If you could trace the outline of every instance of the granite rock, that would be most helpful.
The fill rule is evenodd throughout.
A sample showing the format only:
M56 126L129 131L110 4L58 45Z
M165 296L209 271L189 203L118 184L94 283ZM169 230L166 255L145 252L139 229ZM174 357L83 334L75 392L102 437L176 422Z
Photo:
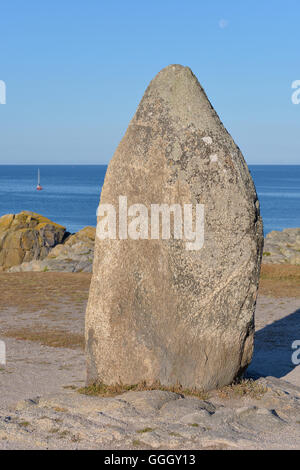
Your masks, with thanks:
M204 228L204 246L198 250L186 250L186 239L126 239L101 239L96 236L93 274L86 317L86 339L88 364L87 383L93 382L134 384L143 381L148 383L159 382L164 385L180 384L185 387L207 390L230 383L245 370L253 356L254 316L263 241L263 234L257 194L247 166L239 149L221 122L198 81L189 68L178 65L171 65L161 71L151 82L131 122L108 167L101 195L101 204L111 204L118 210L119 196L127 196L128 205L143 204L149 211L151 204L203 205L205 217Z

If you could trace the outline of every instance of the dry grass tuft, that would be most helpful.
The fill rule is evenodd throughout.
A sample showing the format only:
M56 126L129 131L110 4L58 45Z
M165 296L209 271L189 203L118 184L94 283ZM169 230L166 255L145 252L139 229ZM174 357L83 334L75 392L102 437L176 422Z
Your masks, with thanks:
M57 407L53 407L53 410L56 412L64 413L68 411L66 408Z
M146 427L145 428L135 431L140 434L151 432L153 432L155 429L154 428Z
M217 390L217 392L220 398L226 399L242 397L248 397L254 399L259 399L267 392L267 388L258 382L251 379L244 379L238 382L221 388Z
M125 393L129 391L147 391L158 390L171 392L176 393L181 395L194 396L202 400L207 400L209 397L208 393L197 389L186 389L179 385L171 386L169 387L161 385L158 381L150 385L145 382L141 382L141 383L133 385L115 384L117 385L106 385L102 383L97 383L84 387L77 389L79 393L91 396L111 397Z
M26 421L21 421L17 424L19 424L19 426L26 428L29 426L30 426L30 422Z
M133 440L132 443L133 446L136 447L144 446L144 444L139 440Z

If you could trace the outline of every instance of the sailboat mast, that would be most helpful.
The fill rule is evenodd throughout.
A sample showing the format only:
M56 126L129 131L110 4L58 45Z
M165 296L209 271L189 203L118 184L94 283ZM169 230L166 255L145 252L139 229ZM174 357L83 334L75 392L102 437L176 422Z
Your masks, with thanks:
M38 181L37 188L35 188L39 191L43 189L41 185L40 184L40 170L38 167Z

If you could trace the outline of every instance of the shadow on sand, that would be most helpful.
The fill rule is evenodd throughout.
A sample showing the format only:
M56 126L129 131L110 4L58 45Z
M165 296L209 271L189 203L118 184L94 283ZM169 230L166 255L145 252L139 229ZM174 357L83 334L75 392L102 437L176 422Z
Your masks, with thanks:
M292 355L295 350L292 347L292 343L296 340L300 340L300 308L291 314L266 326L255 333L255 342L254 353L252 362L247 371L247 376L258 378L259 377L273 376L277 378L281 378L285 376L298 366L292 362ZM300 359L300 352L298 355Z

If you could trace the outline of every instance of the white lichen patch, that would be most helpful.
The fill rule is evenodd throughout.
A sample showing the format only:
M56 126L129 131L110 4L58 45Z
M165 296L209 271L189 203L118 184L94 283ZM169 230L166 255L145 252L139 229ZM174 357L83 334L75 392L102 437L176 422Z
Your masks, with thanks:
M207 136L203 137L202 140L203 140L205 144L209 145L213 143L211 142L213 142L211 137Z
M177 142L175 142L175 143L172 150L172 156L173 160L177 161L180 160L180 159L182 155L182 150L180 144Z
M210 160L213 164L214 163L218 161L218 155L216 154L211 154L210 156Z

